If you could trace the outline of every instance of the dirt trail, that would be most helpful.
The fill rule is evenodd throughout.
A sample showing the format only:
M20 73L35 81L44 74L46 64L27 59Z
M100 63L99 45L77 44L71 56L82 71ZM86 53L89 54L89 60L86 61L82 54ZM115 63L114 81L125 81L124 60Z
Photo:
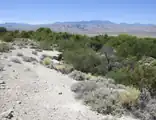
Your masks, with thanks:
M13 116L11 119L18 120L104 120L103 118L107 116L99 115L88 108L81 103L81 101L74 100L73 94L70 90L70 86L73 84L74 80L70 79L67 75L63 75L54 70L46 68L39 63L35 64L25 62L21 60L22 64L10 62L11 57L16 56L17 52L22 52L27 55L34 57L36 56L31 53L31 49L17 49L10 53L6 53L1 56L0 64L1 63L5 65L4 69L6 70L0 72L0 79L6 83L4 85L5 89L1 88L0 91L0 120L6 120L6 118L2 117L2 113L12 108L14 118ZM40 55L36 58L39 59Z

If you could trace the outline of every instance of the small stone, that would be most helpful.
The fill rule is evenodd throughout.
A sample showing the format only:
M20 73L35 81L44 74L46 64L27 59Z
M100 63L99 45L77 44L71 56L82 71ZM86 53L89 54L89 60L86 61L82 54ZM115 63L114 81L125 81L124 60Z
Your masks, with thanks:
M5 81L1 80L0 79L0 84L5 84Z
M23 56L23 61L27 62L31 62L35 61L38 62L36 58L25 56Z
M61 61L63 56L61 55L63 54L58 54L60 55L52 56L52 60L53 59L60 61Z
M3 90L7 88L3 85L4 86L0 86L0 90Z
M27 114L27 112L24 112L24 114Z
M13 65L9 64L8 63L8 67L11 67Z
M18 56L20 57L24 55L21 53L17 53L17 57Z
M21 104L21 101L17 101L17 104Z
M2 64L0 64L0 71L4 71L4 65Z
M28 68L25 68L24 71L30 71L32 69Z
M15 63L21 64L21 62L18 58L14 57L10 59L12 60L11 61Z
M32 62L33 66L34 65L38 64L36 62Z
M61 95L64 93L60 92L57 94Z
M39 91L38 90L34 90L34 93L38 93Z
M0 119L4 118L11 119L14 117L13 114L14 110L13 112L13 109L9 109L9 110L0 114Z
M3 57L6 59L9 57L5 56Z
M32 51L32 54L37 55L38 54L37 51Z

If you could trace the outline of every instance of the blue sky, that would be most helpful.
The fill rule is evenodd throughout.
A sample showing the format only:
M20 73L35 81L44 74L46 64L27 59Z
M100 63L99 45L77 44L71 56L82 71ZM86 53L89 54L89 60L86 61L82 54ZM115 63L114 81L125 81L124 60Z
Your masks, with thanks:
M23 0L2 0L0 4L0 22L14 22L29 23L33 24L44 23L51 23L61 21L72 21L91 20L108 20L119 23L121 22L134 23L152 23L156 24L156 0L76 0Z

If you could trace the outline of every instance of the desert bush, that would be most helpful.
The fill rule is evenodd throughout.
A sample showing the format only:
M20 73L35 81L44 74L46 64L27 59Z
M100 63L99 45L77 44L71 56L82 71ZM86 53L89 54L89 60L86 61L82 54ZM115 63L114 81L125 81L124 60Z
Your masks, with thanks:
M156 90L156 73L155 75L156 71L156 67L147 65L140 65L136 66L134 70L130 72L129 71L130 76L129 80L131 84L133 84L137 87L141 89L141 88L145 88L149 90L152 94L154 94Z
M50 41L46 40L42 41L39 43L40 48L44 50L52 50L52 47Z
M78 50L72 51L65 51L63 55L64 56L64 60L68 63L72 64L75 69L83 72L95 74L101 74L105 75L105 74L108 70L108 65L106 61L105 63L105 61L101 56L97 54L93 51L89 49L85 49L83 48ZM81 64L79 63L81 60Z
M125 114L131 112L133 108L138 108L139 102L140 98L141 95L139 90L133 87L126 87L122 85L121 87L120 85L116 86L116 85L105 80L101 76L101 78L97 78L94 80L90 81L84 81L76 83L71 86L71 90L76 93L75 97L78 99L82 99L86 105L90 106L92 110L94 110L98 112L98 113L105 114L120 115ZM98 81L96 80L98 79ZM137 111L136 109L135 111Z
M83 96L84 101L87 105L91 106L91 108L99 113L104 114L111 114L116 115L116 114L120 115L120 114L124 113L124 109L122 105L120 104L119 99L119 95L117 91L113 91L113 90L109 88L105 88L99 87L101 88L96 87L98 88L93 91L89 92L85 92L85 94Z
M37 51L32 51L32 54L37 55L38 54Z
M85 74L85 80L95 80L96 78L97 77L90 73L87 74Z
M49 57L45 57L42 62L42 64L46 66L51 64L51 59Z
M116 71L111 71L111 72L107 74L107 76L112 78L117 82L115 83L120 83L126 85L132 85L140 89L145 88L149 90L152 94L156 94L156 76L155 72L156 74L156 69L155 62L145 63L141 64L138 62L132 70L130 67L126 67L118 70Z
M32 57L24 56L22 56L23 60L23 61L28 62L35 62L33 61L37 62L37 59Z
M75 97L78 99L82 99L86 105L90 106L91 108L99 113L103 114L107 114L120 115L124 113L125 109L122 105L119 98L120 93L119 95L121 88L119 91L116 87L112 87L112 85L115 86L115 85L108 83L110 82L99 81L101 80L97 81L91 80L93 81L85 81L76 83L72 85L71 90L76 93Z
M96 89L97 85L96 82L92 81L82 81L84 82L79 82L74 84L71 86L71 90L76 93L76 98L79 99L83 99L83 98L85 95L85 93L90 92Z
M136 105L137 101L138 100L140 95L140 91L137 89L133 87L127 87L125 91L120 92L120 96L119 94L120 98L119 98L121 103L123 104L121 105L132 106Z
M147 89L142 89L138 100L137 105L133 107L131 111L135 117L136 116L138 118L140 118L142 120L155 120L156 118L156 113L155 115L156 107L156 99L152 98L151 94L150 93Z
M5 65L1 63L0 64L0 71L4 71L5 69L4 70L5 66Z
M62 73L63 74L68 74L72 72L73 70L73 66L68 64L64 64L66 63L62 64L52 64L51 68L56 70Z
M6 43L1 42L0 45L0 52L9 52L10 48L10 46Z
M11 60L12 62L20 64L22 63L21 60L16 57L12 57Z
M21 31L19 36L22 38L30 38L32 34L31 32L27 31Z
M122 83L120 84L130 85L129 81L126 79L130 77L129 76L128 69L126 68L121 68L123 69L119 69L116 71L111 71L106 74L106 77L111 78L113 78L114 79L116 83Z
M12 42L14 40L13 36L9 35L10 34L5 34L2 38L3 41L8 42Z
M85 80L86 76L84 75L86 74L79 71L75 70L69 74L69 77L73 78L74 80L81 81Z
M24 56L23 53L18 52L17 55L18 56L20 56L18 57Z

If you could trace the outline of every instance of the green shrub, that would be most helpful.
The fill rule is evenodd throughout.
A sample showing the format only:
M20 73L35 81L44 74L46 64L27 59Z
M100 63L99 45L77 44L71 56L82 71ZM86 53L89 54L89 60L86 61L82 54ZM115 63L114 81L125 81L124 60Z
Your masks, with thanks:
M3 36L2 40L6 42L12 42L14 40L13 36L9 35L7 35L7 34Z
M135 86L141 89L144 88L148 89L151 93L155 93L156 91L156 73L155 75L156 71L156 67L155 66L145 65L137 65L134 70L130 72L130 76L129 81Z
M0 42L0 52L8 52L10 49L9 45L6 43Z
M95 73L100 74L105 74L107 71L107 66L108 66L107 62L104 61L104 59L93 51L89 49L87 49L81 48L83 49L79 49L74 51L65 51L64 54L64 60L73 65L74 68L78 70L83 72L97 74ZM105 62L106 64L103 63ZM81 65L80 63L81 61Z
M129 76L128 68L121 68L123 69L119 69L116 71L111 71L106 74L107 77L110 78L114 79L116 83L121 83L122 84L129 85L130 84L128 80L126 79L130 77Z
M52 50L52 49L50 41L43 40L45 41L40 41L39 46L41 49L46 50Z
M51 64L51 59L48 57L47 57L43 59L42 64L46 66Z
M155 93L156 91L156 66L152 66L153 64L149 65L151 64L144 64L146 63L142 64L138 63L134 68L135 69L130 69L129 67L123 68L116 71L112 71L107 74L107 77L113 78L116 82L117 83L123 84L126 85L132 85L137 88L141 89L144 88L148 89L151 93Z
M4 33L8 31L7 30L5 27L0 27L0 33Z
M30 32L26 31L21 31L20 33L20 37L23 38L30 38L31 34Z

